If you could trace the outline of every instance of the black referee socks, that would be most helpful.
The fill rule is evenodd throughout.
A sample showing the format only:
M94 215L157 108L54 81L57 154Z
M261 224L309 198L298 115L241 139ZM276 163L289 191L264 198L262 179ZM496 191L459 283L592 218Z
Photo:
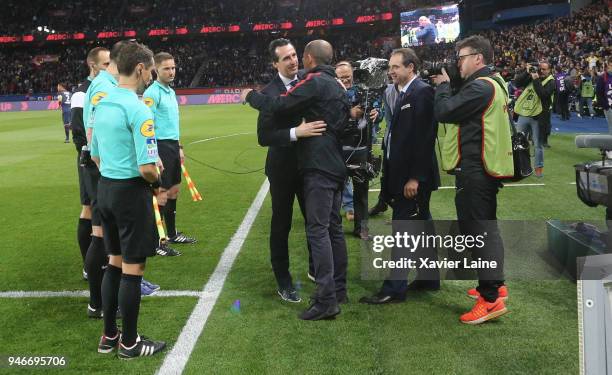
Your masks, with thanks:
M102 281L102 286L101 290L102 294L102 299L104 326L104 334L108 337L115 337L117 333L116 316L118 304L118 293L121 281L122 269L109 264L104 274Z
M102 297L101 288L104 271L103 267L108 263L108 258L105 252L103 239L104 238L93 236L85 260L85 269L88 274L88 281L90 293L90 307L97 309L102 306Z
M171 238L177 234L176 229L176 209L177 199L167 199L167 202L165 208L164 216L164 220L166 225L167 233L168 237Z
M77 233L77 238L79 246L83 261L85 264L86 255L91 242L92 229L91 220L87 219L80 218L78 222Z
M141 299L141 286L142 276L123 274L122 273L119 291L119 306L123 317L122 336L122 340L123 345L128 347L133 346L137 338L137 324Z

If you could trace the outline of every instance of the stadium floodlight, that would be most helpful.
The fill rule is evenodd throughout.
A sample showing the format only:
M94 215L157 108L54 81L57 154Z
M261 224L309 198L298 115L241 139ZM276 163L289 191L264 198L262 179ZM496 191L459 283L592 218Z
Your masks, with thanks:
M40 26L38 26L37 29L40 33L42 31L42 27Z

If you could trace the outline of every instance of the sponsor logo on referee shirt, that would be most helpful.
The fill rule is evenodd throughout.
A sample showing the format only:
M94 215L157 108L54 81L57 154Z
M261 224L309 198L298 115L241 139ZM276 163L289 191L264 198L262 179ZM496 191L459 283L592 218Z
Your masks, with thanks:
M154 105L154 101L153 98L147 97L143 99L144 103L147 107L152 107Z
M91 100L92 105L97 106L101 99L102 99L107 96L107 93L103 92L99 92L95 94Z
M152 119L148 119L141 125L140 130L141 134L146 137L152 137L155 135L154 128L154 123Z
M158 152L156 140L155 138L148 138L146 141L147 152L147 156L151 158L157 158L158 156Z

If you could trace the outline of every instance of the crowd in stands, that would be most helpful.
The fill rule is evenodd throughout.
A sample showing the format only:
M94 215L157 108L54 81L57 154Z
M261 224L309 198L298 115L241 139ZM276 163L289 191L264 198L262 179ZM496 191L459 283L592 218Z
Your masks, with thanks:
M602 72L604 57L612 55L611 13L606 5L600 3L582 9L571 16L498 30L488 30L479 32L492 40L495 51L497 69L508 79L512 77L516 68L528 62L547 60L556 65L561 65L574 76L579 75L585 66L595 74ZM268 82L273 72L267 52L267 44L279 34L242 34L234 36L207 36L187 39L143 40L155 51L168 51L176 57L178 69L176 87L196 86L200 87L253 85ZM35 49L22 47L4 48L0 53L0 94L20 94L52 91L58 81L64 81L73 86L83 79L87 72L83 60L89 46L61 46L45 45ZM357 60L367 57L387 57L392 48L399 43L395 23L390 23L371 28L325 30L320 29L301 37L291 37L300 55L302 47L310 40L320 38L327 39L335 46L336 60ZM417 54L424 60L438 61L454 56L454 43L416 47ZM264 13L271 3L283 4L285 8L294 8L298 17L300 11L315 12L307 7L311 0L268 0L249 4L250 9L261 6ZM217 6L206 10L217 14L217 20L224 20L246 1L224 2L204 0ZM342 14L344 0L332 2L320 2L312 0L312 4L319 3L318 14ZM383 1L362 1L358 12L375 10L387 6L397 6L397 0ZM180 2L185 7L171 13L176 17L189 16L192 8L201 2L193 0ZM168 12L173 1L152 1L149 6L158 7L161 13ZM50 61L37 65L32 61L36 55L51 55ZM15 9L10 5L8 11L0 14L0 21L9 20ZM97 5L86 5L77 1L73 9L96 9ZM31 7L33 14L37 7L44 7L43 2L34 0ZM134 1L131 6L139 6L145 2ZM57 57L58 62L53 62L53 57Z

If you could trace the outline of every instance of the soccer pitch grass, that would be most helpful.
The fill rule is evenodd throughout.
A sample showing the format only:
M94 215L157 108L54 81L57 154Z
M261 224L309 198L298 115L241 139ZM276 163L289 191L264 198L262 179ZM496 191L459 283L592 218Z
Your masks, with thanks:
M307 260L303 221L296 209L290 241L292 274L301 286L302 304L285 304L278 299L269 261L268 235L271 212L268 195L229 274L218 299L185 368L185 373L272 373L472 374L481 373L517 374L528 373L573 374L578 373L578 340L575 284L568 281L509 281L509 314L493 322L475 327L459 324L458 317L473 305L464 293L474 282L444 281L440 293L413 295L406 304L374 307L357 304L358 297L375 291L380 282L360 280L360 246L357 240L347 235L349 255L349 304L342 307L342 313L335 321L305 322L297 319L314 287L306 278ZM76 225L79 211L75 145L62 143L63 135L59 112L0 113L0 239L0 291L42 291L87 290L87 284L81 279L81 259L76 240ZM86 297L0 299L0 355L52 355L68 357L68 367L48 372L69 373L154 373L177 339L198 299L194 297L143 297L139 333L167 341L170 347L161 356L125 361L95 352L103 322L86 318ZM176 246L184 255L174 258L155 257L148 261L145 278L162 286L162 290L201 291L214 270L225 247L235 233L265 178L263 171L247 174L232 174L211 169L188 159L185 163L204 200L194 204L186 189L182 189L177 211L178 229L199 239L196 245ZM545 153L546 166L544 179L529 178L522 183L542 183L546 185L505 188L499 194L498 219L529 219L599 220L604 216L603 209L586 207L575 195L573 163L598 159L595 150L576 150L572 134L554 134ZM256 111L239 105L181 107L182 139L187 155L218 168L240 172L260 169L264 165L266 149L256 145ZM432 193L432 214L435 219L454 219L454 190L446 189ZM443 186L453 185L453 177L443 175ZM372 220L389 220L389 212ZM378 193L372 191L369 201L374 202ZM198 143L190 143L214 137L224 137ZM240 311L231 307L239 299ZM347 234L353 223L344 223Z

